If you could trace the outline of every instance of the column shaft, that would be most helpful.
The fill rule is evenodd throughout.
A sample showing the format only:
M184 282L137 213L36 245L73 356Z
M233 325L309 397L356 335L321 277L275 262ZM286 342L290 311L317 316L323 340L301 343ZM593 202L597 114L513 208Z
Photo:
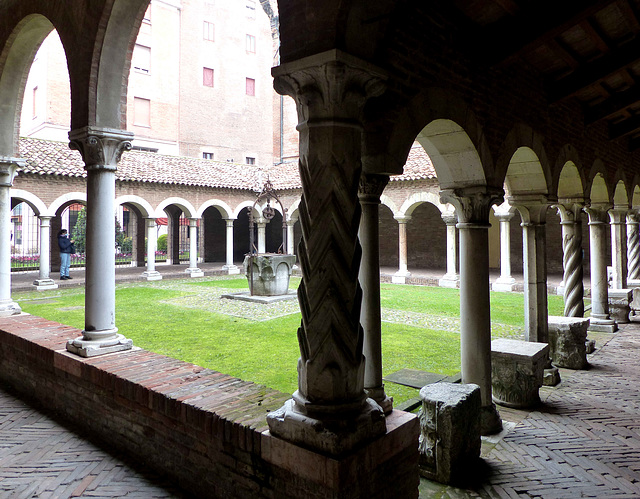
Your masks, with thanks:
M51 217L45 216L40 216L40 241L39 276L33 283L38 290L49 289L55 289L59 287L50 277L50 259L51 255L50 246L50 225Z
M197 255L198 247L197 240L198 228L197 224L198 218L189 218L189 267L184 271L190 274L191 277L203 277L204 275L203 271L197 267Z
M627 289L627 245L626 220L627 208L615 208L609 211L611 231L611 249L613 278L612 287L615 289Z
M493 283L492 288L495 291L514 291L516 281L511 274L511 256L510 252L511 248L510 237L510 222L514 215L512 211L500 212L495 211L495 214L499 221L500 237L500 277Z
M524 271L525 325L525 339L529 341L547 343L548 339L548 314L547 297L545 229L544 224L532 223L523 223L523 243Z
M398 222L399 254L399 269L392 277L392 282L402 284L406 283L406 278L412 274L408 271L407 258L407 235L406 226L411 217L395 217Z
M566 208L560 205L557 207L561 217L561 221L563 244L563 277L564 287L563 291L564 305L564 316L569 317L584 317L584 295L583 272L582 239L582 225L580 221L580 215L581 207Z
M223 270L227 270L229 274L239 274L240 272L239 268L235 265L233 261L234 253L234 219L226 219L226 263L223 267Z
M156 262L155 262L157 246L157 231L155 218L145 218L145 224L147 236L147 261L146 270L141 274L148 280L161 280L162 276L156 269Z
M24 165L21 159L0 157L0 317L13 315L21 313L20 307L11 297L11 195L10 190L18 167Z
M640 239L638 214L635 212L630 212L627 216L627 260L628 268L627 279L629 287L640 287Z
M442 218L446 225L447 233L447 252L446 273L439 281L439 285L443 287L459 287L458 263L457 259L458 255L458 246L456 225L457 221L455 213L443 213Z
M258 234L258 253L263 255L266 251L266 222L257 222Z

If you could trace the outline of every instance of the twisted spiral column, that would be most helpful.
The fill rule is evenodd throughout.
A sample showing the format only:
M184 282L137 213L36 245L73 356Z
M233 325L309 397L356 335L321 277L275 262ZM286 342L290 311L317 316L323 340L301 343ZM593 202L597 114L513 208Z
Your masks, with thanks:
M563 245L563 271L564 291L563 295L564 301L564 316L571 317L584 317L584 297L583 270L582 243L582 234L579 216L582 206L575 204L568 207L562 205L558 205L558 211L561 218Z
M639 215L633 211L627 214L627 234L628 280L640 280L640 245L639 222Z

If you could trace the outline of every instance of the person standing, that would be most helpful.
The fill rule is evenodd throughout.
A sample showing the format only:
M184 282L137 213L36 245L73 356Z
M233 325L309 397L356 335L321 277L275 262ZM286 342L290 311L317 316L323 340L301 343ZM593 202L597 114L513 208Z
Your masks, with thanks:
M69 272L71 255L74 251L73 241L68 238L67 229L61 229L58 233L58 242L60 253L61 262L60 269L60 280L68 280L73 278L69 276Z

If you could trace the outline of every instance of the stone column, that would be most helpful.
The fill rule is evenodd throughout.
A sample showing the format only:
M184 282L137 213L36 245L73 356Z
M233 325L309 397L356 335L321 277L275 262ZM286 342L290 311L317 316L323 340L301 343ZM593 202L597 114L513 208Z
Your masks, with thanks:
M407 260L407 243L406 226L411 217L409 216L400 216L394 217L397 221L399 225L399 269L392 277L392 282L402 284L406 283L406 278L412 274L408 271Z
M609 212L611 231L611 244L612 266L613 275L612 288L617 289L627 289L627 245L626 222L626 216L628 212L628 207L615 206Z
M583 206L578 203L571 203L566 206L561 204L556 205L561 219L563 254L563 279L564 317L584 317L583 253L582 248L582 225L580 217Z
M204 275L203 271L197 267L197 256L198 246L197 241L198 225L197 227L198 218L190 218L189 221L189 267L184 271L192 277L203 277Z
M514 213L510 211L502 212L495 211L494 213L500 224L500 276L492 285L492 290L497 291L510 292L515 289L516 281L511 275L510 246L510 221L513 217ZM508 211L512 208L508 206Z
M359 196L362 213L360 221L359 240L362 247L362 259L360 264L359 281L362 288L362 304L360 319L364 332L364 341L363 348L365 360L364 386L367 395L378 403L383 409L386 414L391 412L393 408L393 400L386 395L382 378L381 321L380 298L379 234L379 214L380 196L389 180L389 176L363 174L360 183Z
M87 208L86 248L85 321L85 327L82 338L67 341L67 350L84 357L94 356L132 348L132 341L119 334L115 324L115 260L114 256L115 210L115 174L122 152L131 148L132 133L123 131L93 127L79 129L69 132L70 148L76 149L81 153L87 173Z
M482 399L481 414L481 432L485 435L501 431L502 427L501 419L491 396L491 323L489 285L489 245L488 241L489 211L493 203L502 200L502 189L479 186L460 189L449 189L441 191L441 201L452 203L456 209L460 242L460 306L461 350L461 371L463 383L473 383L480 386Z
M639 222L639 214L635 211L630 211L627 215L627 263L628 267L627 280L627 286L632 287L640 287L640 245Z
M260 220L257 224L258 241L257 248L259 254L264 254L266 251L266 222Z
M155 280L162 280L162 275L156 270L155 263L155 259L157 247L157 231L155 218L146 218L145 220L147 235L147 265L146 269L141 275L150 281Z
M223 270L227 270L229 275L236 274L240 274L240 269L235 265L233 261L234 251L234 219L225 219L226 225L226 264L222 268Z
M3 157L0 156L0 317L4 317L21 313L21 309L17 303L11 299L11 244L10 240L11 228L11 195L10 191L15 177L17 168L25 166L25 162L19 158Z
M37 290L54 289L58 288L58 286L53 279L50 278L50 239L50 228L51 216L40 216L38 217L40 221L40 241L39 276L33 283Z
M459 287L459 280L457 256L457 230L456 228L457 220L455 212L444 212L441 216L446 225L447 229L447 269L445 274L439 281L439 286L444 287L456 288Z
M529 200L525 201L514 199L509 202L518 210L522 218L523 238L523 271L525 310L525 341L548 343L548 315L547 292L546 247L545 219L548 205L545 199Z
M592 306L589 330L598 331L613 332L617 330L617 325L609 316L606 250L606 242L608 222L608 216L607 211L609 207L605 205L593 205L585 209L589 217L590 241L590 263L591 297Z
M295 219L287 220L287 249L286 247L287 254L294 254L295 252L294 242L295 237L294 232L294 228L296 220Z
M362 123L361 114L368 97L381 93L384 88L378 75L368 63L338 51L330 51L273 68L277 93L292 95L296 102L299 121L300 153L299 166L303 192L300 203L300 220L303 236L298 248L302 278L298 291L302 320L298 333L301 356L298 363L298 389L282 408L269 414L267 419L271 433L286 440L333 456L342 455L386 433L386 425L382 408L365 394L364 387L363 329L360 324L361 290L358 280L361 252L358 236L360 213L358 189L361 172Z

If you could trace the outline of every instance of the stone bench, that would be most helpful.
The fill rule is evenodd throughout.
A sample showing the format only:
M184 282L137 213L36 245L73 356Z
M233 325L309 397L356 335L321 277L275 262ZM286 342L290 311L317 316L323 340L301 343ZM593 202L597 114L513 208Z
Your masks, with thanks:
M631 310L631 306L633 299L633 289L608 289L608 296L609 312L612 319L619 323L630 323L629 317Z
M474 384L460 384L441 382L423 387L420 391L422 406L420 413L419 462L421 475L429 479L448 484L461 482L477 464L481 449L480 418L481 396L479 386Z
M495 403L508 407L519 408L526 408L534 406L540 402L538 390L543 383L544 370L549 360L549 345L545 343L528 342L509 339L496 339L491 342L492 378L493 399Z
M550 354L553 364L558 367L573 369L584 369L587 365L586 346L587 332L590 322L588 318L569 317L557 316L548 316L548 327Z

